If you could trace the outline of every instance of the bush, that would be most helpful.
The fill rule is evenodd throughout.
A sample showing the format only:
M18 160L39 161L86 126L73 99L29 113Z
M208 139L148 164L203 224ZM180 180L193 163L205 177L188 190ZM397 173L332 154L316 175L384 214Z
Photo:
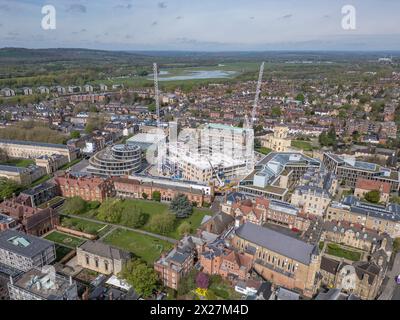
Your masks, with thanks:
M126 209L122 212L121 216L121 220L120 221L123 225L135 228L139 228L146 224L148 220L149 214L145 213L140 210L129 211Z
M189 222L185 221L179 225L179 226L177 230L179 235L182 236L186 234L186 233L189 234L193 232L192 227Z
M97 218L100 220L111 223L119 223L121 220L122 213L123 209L121 205L121 202L117 199L110 199L103 202L103 203L98 209Z
M151 230L156 233L163 234L168 234L168 233L173 231L175 226L175 216L171 214L167 213L163 213L165 214L159 214L152 216L149 225L150 230Z
M92 201L88 202L88 207L90 210L94 210L100 207L101 203L99 201L95 200L96 201Z
M161 200L161 193L158 191L154 191L152 194L152 198L155 202L156 201L160 202Z

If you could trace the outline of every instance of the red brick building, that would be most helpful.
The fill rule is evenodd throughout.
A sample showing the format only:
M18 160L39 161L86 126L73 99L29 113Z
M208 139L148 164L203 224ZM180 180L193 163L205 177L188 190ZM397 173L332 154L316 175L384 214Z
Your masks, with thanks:
M253 256L246 253L240 252L233 250L216 246L214 243L205 248L204 252L200 256L200 263L203 269L202 272L212 275L216 274L231 281L244 280L248 278L248 275L253 263Z
M175 186L167 184L141 181L124 177L114 177L113 180L116 193L117 196L123 198L137 198L142 199L144 194L146 194L148 199L152 199L153 192L157 191L161 193L161 202L170 202L179 194L185 195L189 201L194 202L200 207L206 202L211 203L212 201L211 196L204 194L202 190L189 187Z
M14 219L20 226L21 230L29 234L37 236L41 236L46 233L55 228L55 226L59 224L59 217L58 213L51 208L47 208L43 209L31 207L25 204L18 198L14 198L12 199L3 201L0 205L0 212Z
M55 181L60 189L61 195L65 197L71 197L78 196L87 201L97 201L102 202L107 198L115 196L114 184L111 178L105 178L89 176L78 177L70 174L66 174L61 176L56 176Z

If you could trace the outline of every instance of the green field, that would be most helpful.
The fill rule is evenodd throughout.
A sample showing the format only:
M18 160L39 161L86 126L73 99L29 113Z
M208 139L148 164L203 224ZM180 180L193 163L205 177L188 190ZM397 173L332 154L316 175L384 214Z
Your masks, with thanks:
M75 248L79 246L86 241L85 239L73 236L72 236L58 231L54 231L44 237L46 239L62 245L71 248Z
M310 142L298 140L292 140L291 145L292 147L306 151L312 151L314 148Z
M149 218L147 223L142 227L140 229L152 232L149 227L149 223L151 216L158 214L171 214L168 204L147 200L131 199L127 199L120 202L120 206L121 206L123 210L127 210L133 212L139 210L144 213L148 214ZM187 218L181 219L176 219L174 231L164 235L177 239L179 239L182 237L178 234L177 230L182 223L186 221L192 226L192 230L195 231L199 227L202 220L205 215L213 215L212 211L205 209L194 208L192 215ZM96 218L96 211L90 211L86 213L82 215L88 217Z
M160 256L161 252L170 250L174 246L170 243L156 238L131 231L119 229L117 229L107 236L104 240L104 242L128 251L139 257L145 261L150 265Z
M361 253L359 252L353 251L346 249L342 248L340 245L332 243L328 243L325 248L325 252L330 255L333 255L338 257L347 259L353 261L359 261L361 258Z
M9 165L19 167L27 167L32 164L35 164L35 161L31 159L10 159L0 164L5 165Z

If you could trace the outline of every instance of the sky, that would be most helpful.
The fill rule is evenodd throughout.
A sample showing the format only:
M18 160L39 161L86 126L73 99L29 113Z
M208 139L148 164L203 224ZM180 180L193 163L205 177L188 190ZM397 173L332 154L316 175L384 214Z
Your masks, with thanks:
M15 0L0 0L0 47L48 48L52 47L87 48L113 50L184 50L207 51L293 50L400 50L400 0L164 0ZM44 30L41 25L44 15L41 11L44 5L52 5L56 10L56 30ZM342 8L346 5L352 5L355 9L355 29L345 30L342 26Z

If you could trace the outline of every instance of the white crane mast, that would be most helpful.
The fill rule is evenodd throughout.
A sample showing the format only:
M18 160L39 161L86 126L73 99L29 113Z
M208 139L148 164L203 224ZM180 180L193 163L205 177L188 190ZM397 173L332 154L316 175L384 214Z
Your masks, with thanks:
M256 109L258 104L260 92L261 92L262 76L263 78L264 66L265 62L262 62L261 66L260 67L258 80L257 84L255 97L251 116L249 128L251 128L253 127L253 123L256 115Z
M153 63L153 67L154 83L154 91L156 107L157 126L159 126L160 120L160 106L159 97L158 78L158 68L157 63Z

